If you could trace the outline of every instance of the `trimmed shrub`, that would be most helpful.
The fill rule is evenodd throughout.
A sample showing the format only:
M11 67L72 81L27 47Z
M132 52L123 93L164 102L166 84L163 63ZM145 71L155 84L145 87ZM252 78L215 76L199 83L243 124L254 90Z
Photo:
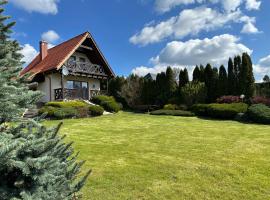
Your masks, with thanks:
M247 111L248 107L248 105L244 103L233 103L231 104L199 104L195 105L192 107L192 111L196 113L196 114L200 116L204 116L221 119L234 119L238 113L244 113Z
M102 95L98 95L100 96L96 96L92 97L91 101L96 104L101 105L102 102L109 101L115 101L114 97Z
M122 105L120 104L115 101L114 97L107 96L101 95L100 96L96 96L91 99L92 102L101 106L107 111L110 112L118 112L122 109Z
M104 111L104 109L100 106L91 105L90 107L89 105L89 114L92 116L99 116L103 115Z
M165 105L164 105L163 109L166 110L177 110L178 106L174 104L167 104Z
M77 117L78 115L78 110L77 112L76 108L59 108L61 109L56 109L56 111L54 113L54 117L58 119L63 119Z
M49 102L45 104L45 106L49 106L61 108L69 108L73 107L71 108L84 107L88 105L88 104L82 101L60 101L58 102Z
M100 104L106 111L111 112L119 112L121 108L119 104L115 101L105 101Z
M241 102L240 96L223 96L217 99L217 103L221 103L219 104L225 103L229 103L227 104L233 103L237 103Z
M59 108L54 107L50 106L44 106L39 110L39 114L41 115L45 113L47 113L46 117L54 117L54 114Z
M265 105L270 106L270 98L268 98L260 96L255 96L257 97L254 97L251 99L251 103L254 104L264 104Z
M259 123L266 124L270 124L270 108L263 104L256 104L251 106L250 106L247 112L247 114L248 118L254 122Z
M195 114L189 111L177 110L168 110L160 109L162 110L158 110L150 112L151 115L163 115L176 116L180 116L191 117L195 116Z

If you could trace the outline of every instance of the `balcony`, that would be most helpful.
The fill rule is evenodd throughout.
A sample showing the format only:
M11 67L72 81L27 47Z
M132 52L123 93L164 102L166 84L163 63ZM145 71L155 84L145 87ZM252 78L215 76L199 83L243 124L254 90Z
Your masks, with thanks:
M99 65L90 63L84 62L68 61L66 65L67 69L69 70L70 74L83 74L100 77L100 78L104 78L108 76L107 75L103 67Z
M54 90L55 98L55 100L75 100L79 99L86 100L90 100L93 96L102 95L106 95L107 93L107 91L105 90L90 90L90 91L86 89L69 89L63 88L65 89L59 88Z

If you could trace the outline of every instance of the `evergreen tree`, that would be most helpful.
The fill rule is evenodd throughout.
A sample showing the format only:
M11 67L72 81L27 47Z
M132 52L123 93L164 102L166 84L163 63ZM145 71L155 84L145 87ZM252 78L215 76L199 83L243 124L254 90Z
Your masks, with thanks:
M248 98L252 97L255 91L255 80L253 72L253 65L250 57L247 53L243 53L242 58L242 66L240 80L242 81L240 82L241 88L241 93L245 95Z
M152 80L147 80L149 79L145 80L144 80L143 84L142 93L142 98L141 96L143 103L143 104L150 105L156 104L155 103L155 102L157 94L156 85L156 81Z
M213 90L215 90L215 86L213 85L214 79L214 72L211 65L209 64L207 64L205 70L204 69L205 81L205 85L207 89L207 100L209 103L215 101L215 95L216 97L215 92L217 92Z
M180 88L184 87L188 82L189 84L189 77L187 69L185 67L185 69L180 71L179 78L179 88Z
M24 110L36 102L40 97L40 93L29 91L24 78L18 78L21 68L21 64L20 60L22 56L18 52L19 48L19 44L10 38L11 28L15 23L4 24L9 17L4 16L2 7L7 1L0 1L0 90L0 95L1 99L0 104L0 196L2 200L16 199L72 199L74 194L80 190L90 172L85 175L81 180L75 181L83 163L76 163L76 156L71 157L73 152L70 144L63 144L63 138L57 135L60 125L54 129L47 129L36 121L22 122L21 115ZM8 124L4 123L12 120L17 123Z
M237 55L239 56L235 56L234 61L234 68L235 84L235 90L234 95L241 95L243 92L243 86L242 82L243 84L242 69L242 61L241 56Z
M193 82L200 82L200 70L198 66L196 64L196 66L193 72Z
M156 82L157 90L157 101L158 101L157 103L161 105L165 104L167 100L166 93L166 76L165 72L160 72L162 73L157 74Z
M267 75L265 75L263 79L263 80L265 83L269 83L270 81L270 77Z
M168 67L166 71L166 86L167 98L170 98L172 95L173 97L173 95L176 90L176 85L177 87L176 83L174 73L171 67Z
M234 71L234 64L231 58L229 58L228 65L228 95L235 95L236 93L236 79Z
M222 64L219 70L218 91L218 96L220 97L226 95L227 95L228 79L226 70L224 66Z
M205 69L203 65L200 65L200 82L205 82L205 78L204 71Z
M17 78L19 73L22 69L22 65L21 61L22 55L19 53L20 47L18 43L10 38L11 29L15 24L15 22L5 23L10 17L2 15L4 11L3 6L6 2L1 0L0 3L0 66L0 109L0 124L20 116L22 115L25 109L31 105L40 98L41 94L39 93L28 90L28 88L25 83L25 78Z
M215 101L219 96L219 89L218 91L219 87L218 89L219 75L218 70L215 66L213 69L213 76L212 85L213 89L212 87L213 95L213 101Z

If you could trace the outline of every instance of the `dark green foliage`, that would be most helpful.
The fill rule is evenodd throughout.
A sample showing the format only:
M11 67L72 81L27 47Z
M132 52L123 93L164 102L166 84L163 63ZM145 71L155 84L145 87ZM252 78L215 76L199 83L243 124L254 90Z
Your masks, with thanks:
M181 95L183 103L187 105L188 106L192 106L193 104L200 103L205 103L207 92L207 90L204 83L198 82L191 82L187 84L182 88L181 89Z
M100 95L101 96L96 96L91 99L92 102L97 104L103 107L106 111L111 112L118 112L122 109L120 104L116 102L114 98L113 97Z
M203 65L200 65L200 80L198 81L203 82L205 82L205 78L204 71L205 69Z
M193 113L189 111L177 110L169 110L161 109L163 110L158 110L150 112L151 115L163 115L176 116L180 116L191 117L195 116L194 113Z
M143 104L148 105L154 105L155 103L157 94L156 81L150 79L148 80L144 80L142 91L142 98L141 96Z
M185 67L185 69L180 71L179 78L179 88L180 88L184 87L188 82L189 84L189 77L187 69Z
M199 67L197 66L196 66L193 72L193 82L200 82L200 73L201 75Z
M0 195L2 200L19 199L69 199L73 199L74 194L80 190L90 172L87 173L82 179L78 179L78 175L84 162L76 162L77 155L73 155L72 143L66 144L63 141L64 137L60 137L58 133L61 123L57 128L49 129L33 121L25 123L21 123L13 127L3 127L0 136Z
M41 93L28 90L26 83L26 77L18 78L20 72L22 68L21 60L22 56L19 52L20 48L21 49L17 41L13 40L10 36L12 32L11 28L14 26L15 22L9 22L10 17L2 15L4 11L3 6L8 2L0 0L0 57L0 114L0 124L13 119L20 117L25 110L25 108L31 107L41 98Z
M174 73L171 67L167 67L166 74L166 86L167 98L169 98L173 95L176 90L177 86L176 84L175 77Z
M270 77L267 75L265 75L263 79L263 80L265 83L269 83L270 81Z
M267 106L263 104L257 104L250 106L247 112L247 114L248 118L254 122L259 123L266 124L270 124L270 108Z
M178 109L178 105L174 104L168 104L164 105L163 109L166 110L177 110Z
M218 97L224 96L227 95L228 81L227 73L225 67L222 65L219 70L218 86Z
M99 116L103 115L104 111L104 109L100 106L92 105L90 106L89 107L89 111L91 116Z
M255 81L253 73L253 67L252 62L250 57L247 53L243 53L242 58L242 65L240 76L240 83L239 81L240 87L240 93L245 95L248 98L252 97L254 95L255 89Z
M242 80L241 74L242 72L242 61L241 56L237 55L239 56L235 56L234 61L234 66L233 70L235 79L235 84L234 95L238 95L242 94L241 92L242 88L242 84L241 86Z
M228 65L228 94L231 95L236 95L236 85L237 83L236 78L234 72L234 66L233 62L231 58L229 58Z
M192 107L192 111L197 114L197 115L202 116L210 117L220 119L234 119L238 113L244 113L247 111L248 107L248 105L244 103L233 103L231 104L203 104L195 105Z
M205 69L204 71L205 81L205 85L207 89L207 102L214 102L216 99L216 85L214 83L216 80L216 72L215 72L210 64L207 64Z
M118 76L114 78L109 81L108 87L108 91L110 96L114 96L115 97L120 95L122 88L125 83L125 79L124 77L120 77Z

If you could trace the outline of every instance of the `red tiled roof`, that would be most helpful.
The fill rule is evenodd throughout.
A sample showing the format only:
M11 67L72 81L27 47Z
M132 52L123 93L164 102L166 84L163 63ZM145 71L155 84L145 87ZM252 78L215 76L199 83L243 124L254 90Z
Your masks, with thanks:
M36 56L32 62L25 68L21 71L20 75L22 76L26 74L26 73L30 73L32 78L33 77L37 74L55 69L59 69L64 63L76 50L84 41L87 37L91 37L95 45L97 45L96 44L91 35L89 32L86 32L73 38L54 47L50 49L48 49L48 54L41 62L40 58L40 54ZM109 66L109 65L107 66L112 73L113 76L114 74ZM102 57L105 61L107 64L107 62L100 51Z

